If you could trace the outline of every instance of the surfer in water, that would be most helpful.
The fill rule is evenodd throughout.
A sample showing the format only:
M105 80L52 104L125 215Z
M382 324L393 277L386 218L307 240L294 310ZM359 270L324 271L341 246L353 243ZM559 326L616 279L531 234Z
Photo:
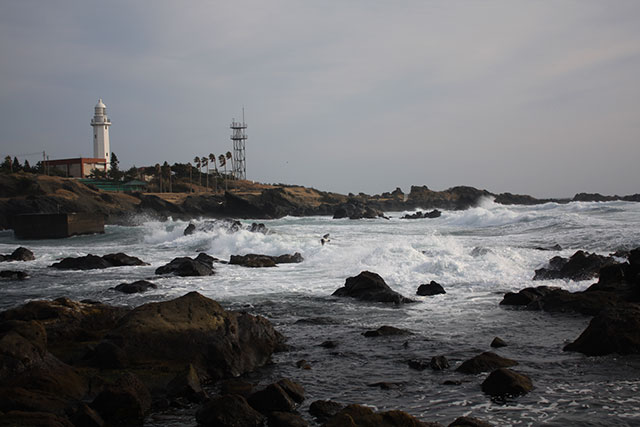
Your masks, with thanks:
M326 233L320 240L321 244L324 245L329 242L330 242L329 235L330 237L330 233Z

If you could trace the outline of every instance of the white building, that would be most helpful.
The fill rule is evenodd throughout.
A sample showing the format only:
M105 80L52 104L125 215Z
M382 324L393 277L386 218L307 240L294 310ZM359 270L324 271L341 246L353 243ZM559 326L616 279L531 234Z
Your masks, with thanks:
M110 119L106 116L106 107L101 98L99 100L95 107L95 114L91 121L91 125L93 128L93 157L96 158L105 159L106 167L107 171L110 167L111 155L109 137L109 128L111 125Z

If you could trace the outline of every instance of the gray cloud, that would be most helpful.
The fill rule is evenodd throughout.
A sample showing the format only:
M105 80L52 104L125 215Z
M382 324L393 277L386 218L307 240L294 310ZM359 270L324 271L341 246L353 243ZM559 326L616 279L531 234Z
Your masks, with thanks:
M0 14L0 151L11 155L45 150L55 157L91 155L89 119L98 96L104 99L112 119L112 147L125 166L191 160L194 156L230 150L228 123L246 107L249 135L247 146L248 177L259 181L297 183L332 190L376 193L416 184L438 189L464 184L500 191L529 193L540 196L568 196L581 190L625 194L639 192L640 87L636 81L640 71L640 4L633 1L601 2L597 1L379 2L281 2L219 2L117 1L98 4L76 1L37 4L33 2L3 2Z

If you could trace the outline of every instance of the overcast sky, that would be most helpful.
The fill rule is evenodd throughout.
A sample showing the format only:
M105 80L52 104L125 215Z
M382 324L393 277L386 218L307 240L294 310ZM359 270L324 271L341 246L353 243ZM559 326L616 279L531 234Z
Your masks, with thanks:
M221 154L232 149L229 124L245 110L249 138L246 145L247 178L262 182L299 184L332 191L378 193L420 184L438 190L464 184L497 192L527 193L537 196L569 196L582 191L621 195L640 192L640 0L504 1L194 1L51 1L5 0L0 3L0 153L36 162L42 156L25 154L46 151L50 158L93 156L90 120L98 97L103 99L112 122L111 147L124 167L191 161L195 155Z

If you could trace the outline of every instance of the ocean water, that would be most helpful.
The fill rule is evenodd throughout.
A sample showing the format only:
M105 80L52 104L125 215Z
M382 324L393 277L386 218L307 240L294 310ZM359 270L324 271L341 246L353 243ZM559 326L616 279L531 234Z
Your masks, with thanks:
M0 269L21 269L32 275L28 281L0 281L0 311L32 300L65 296L130 306L174 298L194 290L220 302L225 308L244 310L267 317L287 337L290 351L273 355L274 363L249 376L249 380L267 382L286 377L303 384L307 397L299 412L314 424L307 411L310 402L320 399L366 404L378 410L401 409L424 420L447 424L462 415L475 416L499 425L640 425L640 356L591 357L562 351L563 346L578 337L591 319L584 316L515 310L498 306L505 292L545 284L576 291L586 289L593 281L532 281L533 273L555 255L569 256L579 249L604 254L640 246L640 204L626 202L551 204L532 206L503 206L486 199L480 206L464 211L446 211L437 219L401 220L402 212L390 212L391 219L359 220L335 220L329 217L288 217L264 222L271 233L229 232L215 227L184 237L185 221L158 222L140 218L140 226L107 226L104 235L78 236L62 240L16 241L10 231L0 232L0 253L9 253L19 245L32 249L37 261L0 264ZM453 371L464 360L491 349L489 344L498 335L510 345L495 352L520 362L514 369L531 377L535 389L527 395L495 403L479 387L487 374L463 375ZM260 253L272 255L299 252L306 258L301 264L282 264L275 268L254 269L231 265L216 265L216 275L202 278L156 277L153 270L179 256L195 256L200 250L224 260L233 254ZM396 306L331 297L332 292L364 269L378 273L394 290L419 301L415 304ZM90 271L59 271L48 267L62 257L124 252L152 264L144 267L122 267ZM192 409L151 415L146 425L194 425ZM442 371L414 371L407 366L408 359L428 359L444 354L452 368ZM150 278L159 288L143 294L125 295L110 289L119 283ZM407 329L411 336L366 338L361 333L384 325ZM430 297L415 297L417 287L432 280L442 284L447 294ZM312 366L309 370L298 369L295 362L304 359ZM562 251L543 251L536 248L561 244ZM394 384L389 390L370 386L380 381ZM319 345L330 339L338 344L330 350ZM320 237L329 232L331 242L321 246ZM442 385L445 380L459 381L460 385Z

